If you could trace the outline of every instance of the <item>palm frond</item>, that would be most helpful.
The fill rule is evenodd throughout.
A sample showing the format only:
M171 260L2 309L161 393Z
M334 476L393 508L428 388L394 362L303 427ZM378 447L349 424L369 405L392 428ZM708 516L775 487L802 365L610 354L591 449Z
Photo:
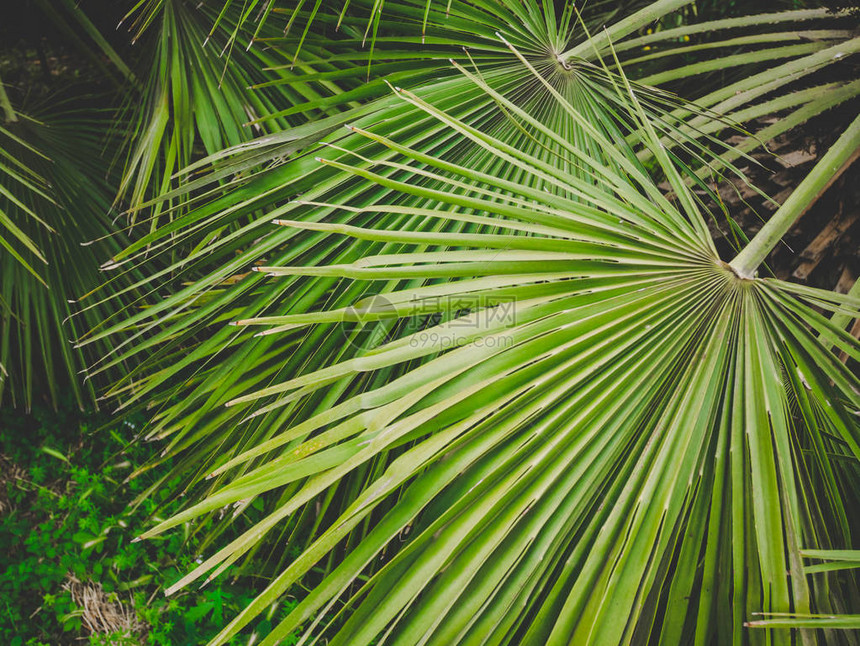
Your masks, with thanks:
M206 5L193 6L182 0L146 0L138 3L126 18L135 43L145 49L141 92L128 95L123 115L132 124L126 133L126 156L119 194L134 221L142 206L155 196L168 193L175 184L174 175L201 157L242 143L271 130L279 130L298 125L316 115L308 114L291 119L275 117L264 125L259 123L260 115L274 115L283 104L301 103L318 98L320 89L330 89L333 84L323 82L317 87L299 81L287 86L273 85L253 91L249 89L271 79L262 70L275 64L273 57L258 48L250 50L229 41L228 32L237 17L226 11L218 29L209 31L215 16ZM161 209L159 205L148 217L149 227L156 227Z
M39 224L50 230L49 226L30 208L14 196L15 189L23 189L48 200L47 181L22 162L12 152L16 146L23 148L26 153L41 155L33 147L25 142L12 131L20 119L13 107L4 87L0 80L0 102L4 115L4 125L0 125L0 135L3 145L0 149L0 160L2 158L0 190L4 202L0 203L0 222L6 235L0 235L0 245L23 267L33 276L41 280L37 272L23 254L30 254L41 263L46 263L44 255L34 242L14 220L26 218ZM13 219L10 214L11 207L20 212L20 217ZM20 251L17 247L24 247Z
M859 458L857 378L818 339L819 333L855 359L860 357L859 343L813 309L813 305L858 317L860 302L851 297L740 275L717 256L699 206L660 140L662 134L624 75L614 85L625 117L673 187L670 201L610 130L599 131L562 93L548 89L550 100L591 138L592 146L578 146L471 72L461 70L468 82L503 111L508 129L460 118L434 102L446 97L398 90L400 99L470 145L470 157L449 155L442 136L429 151L382 123L359 128L316 162L357 179L341 204L307 196L312 190L263 219L300 214L275 234L291 242L255 272L270 278L268 289L247 277L261 306L289 293L283 315L243 317L240 327L269 327L193 385L194 396L229 402L228 412L209 419L176 416L190 401L168 410L156 428L174 452L198 442L222 446L207 498L143 535L150 536L218 509L279 491L271 512L173 586L171 592L205 575L214 576L259 546L261 538L286 522L294 537L306 533L306 548L211 644L223 643L329 556L329 565L308 595L262 643L270 646L303 625L309 639L329 638L332 644L370 644L383 637L406 644L503 643L710 643L716 637L739 644L751 613L829 613L833 600L804 577L801 547L849 544L848 513L837 495L824 508L804 493L823 478L838 493L854 478L832 456ZM219 429L238 412L246 421L233 436ZM316 521L303 512L318 499L330 501ZM854 126L840 139L843 149L858 145ZM344 337L331 321L357 322ZM786 638L781 625L768 627L774 640ZM325 296L325 310L307 310ZM251 359L257 374L241 371ZM228 370L243 374L225 383Z
M102 153L105 113L56 104L49 109L35 107L35 116L16 110L16 120L0 128L4 174L0 180L0 213L8 214L9 221L31 244L3 256L0 266L0 361L5 371L0 377L0 397L28 409L40 393L55 405L63 392L72 393L81 407L94 404L97 385L81 377L87 366L109 349L104 344L83 350L72 348L68 340L115 315L112 309L98 306L78 317L77 297L90 293L126 293L118 300L129 305L140 295L127 287L141 276L136 270L104 287L104 275L98 270L102 258L130 244L109 218L111 200L116 188L104 175L105 162ZM33 263L39 268L36 276L31 268ZM43 262L32 263L34 257Z

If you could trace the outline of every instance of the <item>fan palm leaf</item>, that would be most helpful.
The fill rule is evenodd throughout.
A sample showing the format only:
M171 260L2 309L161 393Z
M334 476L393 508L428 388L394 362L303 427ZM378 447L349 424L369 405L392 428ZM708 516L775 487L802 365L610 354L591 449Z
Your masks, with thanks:
M103 148L115 143L107 134L112 110L92 106L110 105L112 95L103 92L99 83L108 78L119 88L134 82L134 75L80 7L71 2L53 3L38 1L38 12L62 34L61 43L72 45L71 60L90 63L69 76L57 73L63 88L37 100L39 89L7 87L0 80L0 106L4 115L0 125L0 244L3 248L0 263L0 401L29 409L36 400L56 406L62 397L71 396L81 408L96 404L96 389L105 383L86 382L82 376L87 366L108 349L103 345L84 350L72 348L68 341L115 314L113 308L97 307L70 322L78 310L75 300L86 294L122 291L141 275L134 271L105 288L99 266L107 254L115 254L130 243L110 218L111 200L118 187ZM116 301L130 305L139 295L133 289ZM88 74L97 69L98 80Z
M382 119L390 120L393 128L404 129L407 125L423 138L428 149L438 146L442 127L410 107L394 101L388 96L365 107L356 108L241 146L240 161L217 169L214 175L186 187L187 191L201 189L212 179L229 179L228 188L237 188L225 197L193 211L170 226L157 229L114 259L117 264L189 249L160 275L223 260L221 269L198 280L156 307L134 317L137 322L148 320L150 324L138 329L136 339L152 329L153 318L177 305L215 296L221 308L241 290L204 295L235 271L256 261L254 256L243 253L240 259L233 255L259 236L260 219L256 219L229 236L219 236L225 227L237 226L260 208L291 198L309 186L319 187L315 194L331 199L325 191L343 182L342 194L348 194L357 185L335 169L319 170L310 158L301 157L283 166L277 160L304 150L322 135L330 133L325 141L345 145L336 129L348 121L366 125ZM612 132L613 138L624 136L623 107L612 104L617 100L600 67L582 61L566 69L537 46L525 27L510 36L526 49L522 55L540 68L555 87L583 110L593 114L596 127ZM505 44L493 35L493 43L482 45L487 55L470 54L482 63L482 77L506 96L516 97L519 107L533 112L558 132L563 132L583 146L592 146L590 136L576 123L554 107L545 87L538 83ZM444 108L468 115L470 122L481 123L491 120L506 127L495 101L452 69L446 69L441 79L428 85L429 97L444 99ZM660 130L671 136L678 128L662 116L678 102L671 96L642 89L642 102ZM550 159L557 155L550 140L548 145L515 131L504 136L523 139L523 145L534 146L535 153ZM181 319L163 338L187 338L197 321L203 318L202 314ZM256 255L283 243L291 234L284 233L272 238L265 245L254 245ZM276 167L243 185L250 169L275 162ZM474 150L468 146L458 151L448 136L452 154L468 157ZM494 22L482 28L485 33L506 23L493 16ZM434 69L439 70L438 53L428 54ZM487 167L497 161L478 151ZM217 195L223 188L218 186L200 197ZM100 335L116 333L118 327L99 331ZM516 24L517 13L512 10L508 20ZM415 68L414 56L404 64ZM490 19L486 11L481 12L481 19ZM212 301L207 311L212 311L216 305ZM149 339L150 348L159 341ZM538 36L548 30L545 24ZM603 155L598 148L590 152ZM142 349L146 343L130 350Z
M31 242L16 253L3 254L0 266L0 362L7 372L0 380L0 396L29 409L40 392L55 406L63 392L71 392L81 407L96 401L96 384L82 380L81 373L109 347L103 344L86 349L73 349L68 341L115 315L114 309L103 306L91 308L81 317L75 299L88 293L126 293L116 301L130 306L140 295L134 290L127 291L130 283L141 278L136 270L104 287L99 265L105 254L116 253L130 242L120 234L109 216L112 197L117 187L103 174L107 163L101 151L105 113L56 104L48 108L36 106L34 116L18 110L16 120L0 128L0 135L4 136L1 155L10 160L0 186L0 211L9 212L12 223L20 223L20 230ZM32 263L31 258L46 259L44 263ZM27 181L13 182L17 174Z
M304 30L302 36L264 40L275 56L284 56L288 62L273 68L283 77L265 83L265 87L307 87L321 82L336 84L321 98L295 103L278 112L261 110L263 121L270 118L302 119L326 109L330 115L212 156L215 172L166 195L171 200L191 191L197 200L220 196L215 209L204 207L175 225L157 231L115 258L118 263L168 249L187 249L176 268L211 262L220 267L240 248L236 236L212 242L222 228L211 226L217 221L228 227L295 196L303 187L300 178L307 175L301 160L282 166L283 161L304 151L323 136L327 142L338 142L337 128L345 123L368 123L403 113L402 107L393 103L384 81L409 83L437 89L452 105L442 106L450 111L457 100L473 121L500 117L489 98L473 91L443 60L450 56L463 60L462 46L468 46L468 56L487 74L508 84L500 91L527 93L534 87L523 75L509 51L494 34L497 29L547 77L562 88L568 99L595 114L597 123L606 124L624 111L611 107L612 95L596 87L589 75L589 62L611 38L623 38L617 48L628 53L668 43L667 56L657 60L672 60L677 40L708 31L719 32L807 22L814 25L839 18L822 10L808 10L715 21L632 39L634 46L625 48L624 37L686 3L656 2L591 40L565 50L577 32L570 8L557 18L537 5L514 3L488 6L453 3L445 13L430 6L425 30L435 27L439 35L415 33L415 9L408 4L385 4L393 17L374 42L378 59L371 59L373 78L366 74L367 52L358 33L342 41ZM852 54L860 42L843 29L816 30L812 53L787 55L788 62L697 98L701 104L746 120L788 108L797 108L762 133L771 138L812 116L854 97L859 87L856 83L831 82L798 92L779 93L794 87L792 83L827 64ZM697 169L697 176L705 177L761 144L760 138L750 137L742 146L716 158L700 146L714 146L714 137L727 123L692 105L681 104L667 94L655 94L651 109L668 131L664 144ZM519 103L559 130L568 127L565 114L543 114L545 92L539 87ZM344 23L340 12L321 4L312 19L323 22L328 10L332 21ZM195 284L191 291L209 290L226 272L218 271ZM257 233L258 220L239 233L244 242ZM762 40L767 43L794 38L785 30ZM585 145L590 141L574 128L570 136ZM738 46L737 39L727 38L720 47ZM706 73L707 69L685 71L683 77ZM166 169L164 187L177 164ZM426 130L430 142L439 130ZM257 176L253 171L262 166L270 168ZM245 267L255 261L254 256L245 256ZM769 100L748 105L765 95ZM303 51L306 61L296 58ZM143 141L138 150L148 149Z
M355 356L233 399L230 407L265 413L289 411L281 427L216 469L212 475L232 474L203 501L146 533L145 537L218 509L276 490L282 492L272 513L213 555L170 590L228 566L257 546L263 535L356 473L363 485L265 591L211 643L223 643L346 540L352 547L263 643L272 645L311 620L308 636L332 636L332 643L369 644L382 637L403 643L648 643L745 642L744 622L754 613L828 612L835 601L804 578L801 547L848 544L849 515L837 494L824 509L804 492L822 478L838 493L856 475L829 456L859 457L856 378L817 338L820 334L853 357L860 357L858 343L811 306L858 316L857 299L749 275L772 236L767 231L731 264L719 260L697 204L632 90L618 90L677 197L670 202L605 133L589 131L617 165L588 155L465 70L464 77L495 99L521 130L553 139L570 163L562 168L448 114L413 93L398 91L407 102L518 171L514 182L506 174L441 159L368 130L353 128L353 133L389 150L392 157L319 160L386 189L365 212L408 214L431 221L481 221L473 230L406 230L313 222L338 213L335 204L304 204L315 215L282 224L326 237L351 237L354 260L256 267L274 279L381 281L395 287L378 298L348 302L347 309L241 320L238 324L273 327L266 337L294 337L306 326L351 317L368 326L436 312L443 321L361 349ZM858 119L773 221L781 226L826 182L826 170L848 158L860 141ZM434 199L432 211L397 203L396 194ZM572 119L585 120L560 93L552 97ZM776 624L764 639L788 639ZM589 181L565 169L587 166ZM515 298L514 320L503 306Z
M138 92L130 92L124 109L131 126L126 134L126 157L119 194L134 219L141 205L155 195L168 192L173 185L173 175L202 155L237 145L264 131L261 127L251 128L247 122L256 120L259 114L271 114L284 101L308 100L308 91L300 84L287 88L276 87L267 91L248 92L246 88L263 80L261 69L272 61L260 50L231 49L226 53L215 48L224 46L222 31L209 32L213 17L204 5L193 10L186 2L171 0L143 0L136 5L126 18L135 41L146 48L143 82ZM150 215L150 226L157 226L160 208ZM285 120L275 120L274 125L282 129L292 124Z
M116 341L94 374L150 351L154 358L117 385L112 394L159 407L149 431L198 483L203 500L150 533L235 506L234 520L259 496L267 495L267 515L172 588L219 573L283 535L304 550L292 561L277 550L267 567L276 574L273 584L213 641L222 644L317 566L322 566L312 591L265 643L272 644L303 624L309 637L334 637L336 643L370 643L384 636L405 643L576 643L756 641L742 625L754 612L812 614L838 608L839 595L802 577L801 549L850 546L852 532L843 497L857 473L843 463L857 457L856 379L817 337L856 357L857 343L811 307L857 316L857 300L751 276L760 261L721 262L707 228L708 213L687 184L752 149L727 150L716 138L728 125L714 110L755 118L791 107L791 124L856 95L856 84L833 81L791 93L793 81L857 51L855 38L837 28L818 28L811 43L796 43L789 30L755 38L728 36L715 47L773 48L761 58L778 62L762 75L698 95L696 105L627 80L611 46L636 78L668 84L711 74L710 65L672 66L666 63L690 52L669 32L666 56L651 57L623 40L685 3L660 1L577 44L570 11L557 18L536 3L451 3L450 12L422 3L350 5L372 12L371 29L321 3L290 13L290 34L265 41L281 59L277 84L333 82L344 91L285 107L273 116L290 120L323 111L319 118L210 157L190 170L212 167L212 173L166 194L173 219L115 256L115 271L165 257L164 268L135 288L183 277L190 280L155 305L94 330L81 344ZM834 19L822 11L773 14L709 26L716 30ZM314 21L344 30L336 45L307 26ZM810 200L823 170L781 214ZM377 73L416 89L392 94ZM831 494L823 504L807 493L820 481ZM788 638L782 627L761 632L761 640ZM673 198L659 190L658 179L669 181ZM857 145L854 126L841 149Z
M230 387L239 390L271 378L278 341L270 339L251 342L260 367L253 375L234 370L231 361L188 375L238 334L224 329L189 353L185 345L214 321L257 316L283 293L279 288L262 288L260 278L246 275L239 285L228 288L225 282L288 243L295 233L266 228L267 221L287 215L300 219L304 206L298 202L284 204L299 195L306 199L350 204L354 209L373 202L375 196L359 195L361 184L333 167L321 169L305 152L322 136L325 143L354 149L356 140L342 134L340 126L348 122L364 127L384 120L398 137L422 138L425 151L447 146L451 160L479 155L485 171L499 163L492 156L445 135L443 126L389 95L373 98L388 87L379 79L365 84L366 58L357 33L352 48L334 57L323 53L335 45L310 31L302 36L301 50L307 53L316 41L322 53L305 64L310 74L293 70L297 40L266 41L289 60L276 84L317 83L323 77L344 87L324 104L334 113L212 157L215 172L167 195L172 200L190 190L198 206L169 226L158 228L115 257L115 267L152 258L164 261L151 274L153 281L186 276L189 283L156 306L134 314L125 325L103 326L90 339L126 334L115 353L95 369L109 368L113 362L160 346L159 358L142 373L135 373L117 389L117 394L133 387L140 401L159 390L158 401L166 401L178 391L162 389L166 382L197 399L196 406L174 405L154 428L153 437L170 427L187 439L197 420L217 417L212 426L197 427L196 437L208 436L237 414L218 410ZM412 48L421 38L426 42L415 51L403 51L402 36L376 38L379 70L390 76L413 74L429 101L472 124L497 123L499 135L554 164L560 159L553 138L544 141L510 128L496 99L438 59L450 55L463 58L455 44L470 44L469 57L480 66L482 81L554 130L600 158L606 155L579 123L558 108L547 89L517 60L519 54L577 109L593 117L586 123L618 139L631 131L622 121L625 113L600 65L587 62L612 37L622 38L684 3L661 2L651 5L590 40L565 51L575 21L569 9L557 20L537 5L482 6L452 4L448 18L431 8L425 34L412 36ZM663 93L641 89L640 101L664 136L664 145L680 160L697 165L700 177L744 153L731 149L721 159L696 143L725 127L725 120L695 116L702 111ZM816 88L742 111L740 116L759 116L787 104L802 106L784 122L797 124L799 118L852 97L858 85L833 83L826 94ZM798 21L835 20L823 11L805 11L716 22L717 31ZM724 92L710 92L708 100L723 109L737 109L763 94L760 81ZM769 87L772 92L823 64L817 53L794 59ZM420 226L420 220L394 214L379 226ZM289 107L290 119L321 108L318 100ZM373 93L349 97L352 82L362 91L375 84ZM329 254L344 246L328 241L316 254ZM191 380L183 384L166 380L164 376L183 374ZM497 28L507 34L511 48L492 34ZM669 44L684 35L667 30ZM835 46L852 52L853 39ZM385 30L405 30L394 19ZM445 38L430 39L436 24ZM638 152L646 164L650 153L640 146ZM558 52L571 57L571 64L558 61ZM240 314L250 297L258 304ZM780 120L768 134L777 134L785 123ZM294 256L308 251L297 247L286 253ZM351 108L352 99L373 100ZM321 6L314 19L323 20L325 6ZM243 386L226 384L232 380L246 380ZM751 137L745 151L760 143ZM397 14L397 5L387 4L388 10Z

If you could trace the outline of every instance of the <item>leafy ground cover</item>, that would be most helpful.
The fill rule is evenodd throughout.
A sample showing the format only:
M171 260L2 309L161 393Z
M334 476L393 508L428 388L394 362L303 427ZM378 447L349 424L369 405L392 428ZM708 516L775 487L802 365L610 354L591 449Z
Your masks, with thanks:
M162 474L157 468L127 481L128 476L152 453L145 445L126 445L144 420L134 419L106 425L102 415L82 414L68 405L58 411L37 408L30 416L8 409L0 411L0 632L0 643L16 646L79 644L199 644L224 624L224 618L240 610L258 593L250 576L234 582L221 577L201 589L165 597L160 584L176 580L193 565L199 544L198 534L177 532L156 541L132 542L136 529L179 508L179 502L168 499L164 488L150 495L147 490ZM271 609L254 633L235 638L230 644L244 644L266 633L271 622L290 610L290 602Z

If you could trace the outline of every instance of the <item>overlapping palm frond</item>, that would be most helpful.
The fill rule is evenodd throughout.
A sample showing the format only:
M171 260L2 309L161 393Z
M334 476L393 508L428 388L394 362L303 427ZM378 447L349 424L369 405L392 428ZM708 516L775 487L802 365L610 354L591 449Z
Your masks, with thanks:
M105 150L115 143L108 135L114 111L109 109L114 91L134 82L134 76L114 48L97 29L82 8L71 1L56 3L37 1L32 12L54 26L56 63L52 71L43 52L39 80L30 86L21 81L7 88L0 80L0 220L0 380L0 402L29 409L34 402L56 405L61 397L73 396L80 407L95 405L97 387L104 388L104 382L84 382L85 368L109 349L103 343L86 350L72 348L69 339L110 318L116 311L100 305L68 322L78 310L76 299L88 293L113 294L111 288L126 292L116 302L130 305L139 295L130 285L141 276L133 270L107 288L101 287L104 277L98 269L107 254L115 254L130 243L110 219L111 203L118 187ZM3 68L25 79L35 76L29 62L12 63L14 42L4 47Z
M758 120L766 124L707 167L698 168L697 174L703 176L836 106L856 98L860 88L847 62L860 46L852 21L845 14L820 8L777 12L685 24L628 39L615 45L619 59L626 69L642 69L641 83L680 91L702 107L710 109L738 123L754 123ZM692 138L718 133L725 128L723 123L681 110L672 115L686 121L684 129ZM824 72L829 65L837 68Z
M146 49L140 91L129 94L125 110L131 125L126 135L126 159L119 195L134 220L142 204L174 188L174 174L201 157L245 142L268 131L267 126L251 125L262 115L275 114L283 105L306 101L316 96L316 90L301 83L250 91L249 87L271 79L262 69L272 64L273 58L259 48L247 50L244 43L227 43L233 13L226 12L220 29L209 30L216 16L206 5L196 6L181 0L141 0L125 19L134 42ZM308 114L294 119L275 119L269 124L278 131L316 115ZM150 228L157 226L161 207L148 214Z
M420 111L393 99L385 81L419 86L423 97L471 125L499 128L496 134L552 164L566 164L552 139L544 141L510 128L495 98L464 77L446 60L448 56L477 66L484 83L558 133L613 165L588 134L556 105L546 87L521 64L520 56L610 139L633 138L621 149L638 152L644 165L655 168L648 152L636 143L611 80L614 60L606 46L616 40L622 56L663 41L624 49L625 39L687 3L667 0L651 4L602 31L584 15L580 22L570 5L558 17L537 3L513 1L500 3L453 3L445 11L431 4L426 17L409 3L387 4L374 41L374 57L362 45L369 6L354 4L347 15L322 2L312 15L298 11L287 37L260 41L269 56L283 59L271 86L304 88L330 82L329 95L286 105L276 118L308 122L212 156L214 171L165 196L182 207L172 225L159 228L114 258L117 268L154 259L152 281L187 281L157 306L131 315L126 324L104 325L83 341L111 336L117 339L117 352L95 368L109 367L117 358L131 359L139 352L160 349L153 363L118 386L117 394L134 390L138 399L152 397L163 402L182 391L182 402L165 411L152 436L176 432L176 447L195 443L190 438L207 438L217 446L227 438L236 413L219 409L232 392L272 378L277 341L252 339L234 358L253 356L257 367L251 374L235 370L224 349L242 347L248 335L221 328L190 352L187 345L215 322L257 316L278 303L283 292L247 274L233 287L236 275L281 253L281 259L310 251L298 247L283 253L294 233L269 229L267 222L286 213L298 219L306 208L293 200L298 196L361 207L373 201L357 181L334 167L320 168L307 153L317 141L354 149L360 140L343 133L341 125L385 123L388 134L427 152L447 146L447 158L456 161L478 156L476 167L486 171L500 164L473 144L459 142ZM741 154L711 138L727 123L669 95L640 87L640 100L675 160L703 176ZM824 11L805 11L708 24L715 34L734 29L837 21ZM796 54L768 88L773 93L834 58ZM723 109L739 108L769 93L753 82L747 95L730 92L732 106L712 92L707 102ZM851 52L854 42L833 29L826 44L842 38L841 53ZM392 216L378 226L422 226L414 220ZM850 98L854 85L832 84L841 101ZM340 253L346 245L327 242L314 254ZM654 61L634 62L634 72L652 73ZM666 44L688 36L666 30ZM195 199L188 211L180 197L187 193ZM784 105L778 101L769 104L760 115ZM320 25L339 25L339 32L321 30ZM677 59L667 56L656 59L658 65ZM697 25L690 34L711 33ZM587 30L596 33L593 40L584 39ZM350 22L353 9L361 17ZM313 17L314 29L304 29Z
M633 15L606 22L615 13L590 2L579 15L574 4L565 4L559 13L539 2L438 3L403 0L384 3L356 1L343 4L316 1L312 10L302 2L282 7L270 2L263 9L278 16L260 19L259 24L286 26L284 37L257 36L255 44L266 46L283 63L271 67L283 76L263 84L267 87L329 81L343 90L259 116L262 123L281 116L309 114L318 109L340 110L362 106L361 113L377 108L368 100L387 96L384 81L418 87L433 79L451 76L445 59L467 60L463 48L482 69L494 63L509 63L509 55L495 37L498 31L545 70L597 61L612 42L628 74L650 85L683 89L683 96L739 122L793 110L764 134L772 136L857 95L851 72L811 87L803 79L857 52L858 42L847 14L820 9L781 11L710 20L706 17L674 26L676 14L693 6L691 0L663 0L624 8ZM684 127L688 136L701 140L727 126L710 112ZM258 160L275 158L282 152L277 146L278 138L265 138L254 146ZM748 150L768 140L751 137L743 146ZM692 111L680 108L672 116L687 121Z
M29 408L39 393L55 404L62 392L72 392L81 407L96 400L96 388L81 377L87 366L110 350L105 343L86 349L73 349L68 340L113 317L115 310L104 306L94 307L78 317L76 298L89 292L117 294L110 289L126 293L117 302L130 305L139 294L129 285L141 275L133 270L105 290L99 287L105 278L98 268L106 254L113 254L129 244L110 220L110 206L116 187L104 174L109 161L103 157L103 123L109 113L55 105L48 110L30 115L17 111L15 121L6 123L0 130L5 137L1 146L8 172L0 182L0 211L10 214L10 221L31 241L18 254L13 246L0 263L0 362L6 371L0 378L0 396L14 404ZM27 181L11 182L19 172ZM34 256L45 262L32 263Z
M841 603L832 589L803 575L802 550L850 545L853 521L844 502L856 480L858 380L817 337L860 359L860 344L816 311L820 308L859 316L860 301L771 279L745 278L746 260L727 264L716 255L704 217L632 91L629 114L672 185L675 200L663 198L652 179L557 92L552 99L600 144L613 165L568 141L466 72L465 77L497 100L520 131L555 141L569 168L589 168L587 178L549 163L402 90L399 97L518 172L518 180L402 145L370 129L353 132L392 153L374 159L328 155L319 161L389 190L361 210L320 203L301 221L276 222L313 238L353 240L346 252L267 264L256 269L295 294L329 289L338 280L387 284L374 299L340 297L322 310L238 321L296 344L334 320L384 328L354 355L235 398L229 404L251 415L280 413L282 422L213 472L228 477L206 499L145 534L155 534L215 510L279 491L270 513L176 584L172 590L231 565L292 517L311 525L306 549L211 643L222 644L327 558L324 576L263 644L270 646L304 625L311 643L325 637L333 644L371 644L382 638L404 644L513 643L757 643L744 624L755 613L829 613ZM821 163L825 168L845 160L860 143L860 118ZM425 229L377 226L388 213L429 222ZM787 641L784 625L764 623L761 640ZM356 489L347 507L330 503L347 481ZM397 195L433 198L434 209L412 207ZM799 193L812 196L825 182L818 172ZM411 331L403 320L418 317L423 325ZM824 498L811 494L820 485L832 493ZM790 204L773 221L790 220ZM308 515L309 503L327 501Z
M422 88L448 102L441 107L475 124L501 117L492 100L467 85L446 59L477 65L489 83L559 131L572 126L545 101L545 91L523 76L522 67L497 32L581 110L592 112L601 124L613 122L625 112L612 104L614 94L601 86L600 53L614 66L607 45L613 42L630 76L658 83L694 78L697 88L709 88L699 77L713 72L713 64L682 65L680 61L695 55L744 48L747 65L736 55L725 65L749 77L692 98L742 122L793 107L794 111L739 147L728 149L715 138L729 123L712 112L655 91L642 102L665 132L664 145L700 179L719 171L766 140L820 112L855 97L859 84L831 81L795 91L808 75L851 55L860 41L840 25L841 16L822 10L804 10L705 22L639 37L638 31L690 3L679 0L652 3L601 32L603 14L578 16L570 4L557 16L537 2L509 1L494 3L387 3L381 14L376 3L350 3L348 13L340 4L316 3L313 10L303 4L283 10L271 3L256 8L283 14L290 32L282 38L258 34L255 46L264 47L274 77L256 87L258 92L279 88L286 93L281 110L259 109L257 123L279 131L286 122L294 126L210 156L213 171L164 196L158 207L186 208L181 196L191 195L201 207L181 221L157 231L116 258L115 262L141 261L144 252L170 258L194 284L184 292L186 300L200 298L229 274L220 269L245 250L260 232L258 220L228 237L220 233L283 203L305 189L309 165L300 156L321 140L334 144L342 138L339 126L402 117L410 111L393 102L386 83ZM148 136L138 147L135 159L150 155L153 164L159 157ZM192 316L173 327L170 339L190 332ZM172 185L168 178L179 164L176 160L166 168L159 185L163 191ZM796 41L797 26L811 27L798 47L783 44ZM226 3L219 28L239 5ZM780 52L759 56L758 50L776 43ZM414 131L428 122L413 110ZM367 33L367 14L375 16L373 39ZM177 160L172 142L160 158ZM242 256L246 267L258 259L254 251ZM572 129L570 134L586 146L590 140ZM194 118L205 121L206 110L196 109ZM430 129L423 134L431 142L439 131ZM312 184L319 184L324 173L317 170ZM175 129L187 137L192 125ZM207 264L220 270L200 274ZM141 202L146 182L138 182ZM241 15L228 24L242 24ZM306 101L299 94L314 92ZM195 163L195 172L207 166Z
M295 159L257 175L245 186L245 172L262 162L252 148L238 170L233 165L215 175L235 189L224 198L208 202L136 242L115 259L119 263L140 262L147 257L165 257L177 250L186 250L161 275L186 275L194 280L153 307L130 317L133 335L117 344L117 352L95 368L108 366L119 357L128 358L145 349L162 347L159 359L171 375L179 375L236 333L224 330L197 348L198 352L188 353L182 343L211 323L213 314L222 319L249 297L257 302L245 314L252 317L279 300L278 292L261 286L259 277L247 276L233 289L224 289L223 281L288 244L294 233L287 231L273 232L262 226L280 213L308 210L294 202L244 225L246 219L263 207L277 206L301 193L305 199L348 200L354 208L375 198L364 194L363 183L335 168L322 168L304 152L322 133L329 133L325 143L354 149L367 146L363 139L351 136L339 127L352 118L358 126L385 121L389 129L427 151L447 149L452 159L473 158L478 168L506 171L497 159L468 142L462 143L440 124L411 106L386 97L369 108L358 108L288 130L284 134L264 137L261 145L276 147L279 156L295 155ZM548 62L529 40L519 33L524 52L496 37L492 55L481 68L482 82L514 100L518 108L535 114L554 131L563 134L611 165L618 163L594 145L588 130L554 105L550 91L561 93L593 117L588 126L618 141L630 132L630 124L624 122L625 108L612 88L618 79L598 66L583 62L567 69L552 58ZM559 157L555 140L514 130L507 133L505 115L493 97L451 68L436 83L427 83L424 95L470 122L498 130L500 136L527 147L549 163L567 163ZM677 127L661 117L667 109L678 104L669 95L639 87L639 99L661 133L673 137ZM137 398L147 397L167 383L188 390L188 386L164 380L166 374L155 369L138 382L136 373L121 388L133 386ZM128 332L128 324L118 324L95 331L90 340ZM189 409L166 413L158 430L174 425ZM212 412L226 395L226 391L194 413L194 417ZM209 382L213 384L243 377L233 370ZM276 341L268 339L251 342L262 353ZM341 253L327 242L313 253ZM199 265L220 267L200 277ZM622 155L639 167L631 147ZM432 201L416 197L415 204L432 208ZM268 380L268 372L261 370L250 378ZM407 221L402 216L391 216L390 226ZM194 384L215 376L191 375ZM307 250L294 248L276 253L299 254ZM196 391L195 397L208 397L208 387ZM571 169L586 176L592 171L585 167ZM520 57L534 70L540 68L537 76L521 62ZM203 197L222 193L220 186ZM174 316L175 312L187 310L187 316ZM251 244L262 235L265 243ZM184 356L175 362L175 350ZM211 368L220 373L228 366Z

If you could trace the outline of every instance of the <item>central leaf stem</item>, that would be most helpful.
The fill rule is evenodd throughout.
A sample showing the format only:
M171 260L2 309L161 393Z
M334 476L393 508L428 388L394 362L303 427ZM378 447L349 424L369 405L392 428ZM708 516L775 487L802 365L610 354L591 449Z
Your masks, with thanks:
M851 162L860 148L860 114L833 145L756 235L749 243L729 264L738 275L745 278L752 278L756 270L791 227L797 219L829 186L838 175L840 170Z

